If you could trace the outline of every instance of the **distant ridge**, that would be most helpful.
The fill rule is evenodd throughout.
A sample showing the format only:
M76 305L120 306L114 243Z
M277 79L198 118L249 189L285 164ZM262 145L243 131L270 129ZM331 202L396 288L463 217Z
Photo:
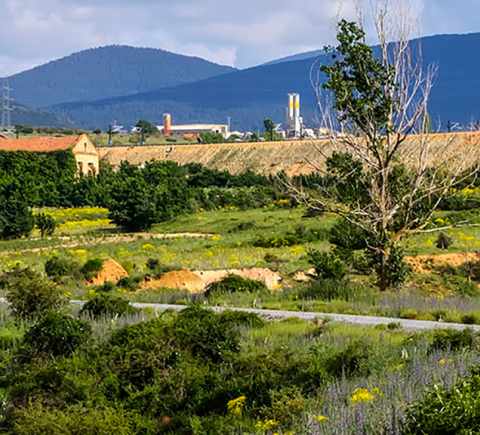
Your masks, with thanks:
M12 112L11 113L11 120L13 125L22 124L27 124L33 126L50 126L59 128L64 127L72 128L75 125L65 116L49 112L44 110L32 108L21 104L14 100L11 103ZM0 112L3 100L0 96Z
M317 58L325 54L324 50L318 49L320 50L314 50L288 56L267 62L262 65L273 65L281 63L295 61L308 59Z
M63 104L50 109L67 116L81 125L92 128L104 128L111 119L116 119L123 125L133 125L140 115L154 122L161 122L161 113L170 112L174 123L191 122L222 122L231 116L233 129L256 131L263 130L263 119L268 117L277 122L283 122L285 117L286 93L291 92L301 93L302 112L308 126L316 126L317 103L310 79L311 71L317 72L321 63L327 62L324 56L260 66L209 78L201 81L118 98L82 103ZM446 126L447 120L465 125L471 122L480 120L480 33L463 35L440 35L421 39L425 67L431 64L438 66L438 72L430 99L429 112L435 126Z
M121 96L192 82L234 71L231 67L218 65L200 58L181 55L158 49L123 46L106 46L82 51L14 75L10 77L10 84L13 88L12 97L23 104L34 107L44 107L69 102L96 100Z

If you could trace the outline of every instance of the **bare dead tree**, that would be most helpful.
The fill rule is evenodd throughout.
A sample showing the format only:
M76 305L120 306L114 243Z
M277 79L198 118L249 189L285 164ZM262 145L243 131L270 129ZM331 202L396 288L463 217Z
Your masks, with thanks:
M369 6L378 42L378 50L374 51L367 45L365 33L365 9L359 1L357 23L339 21L336 48L327 48L332 62L319 68L327 77L327 82L322 85L318 84L319 75L312 74L323 126L329 133L329 141L314 143L325 160L325 167L315 167L321 173L336 178L336 188L320 186L316 194L290 182L286 183L289 191L298 201L313 209L336 213L347 222L365 232L368 239L367 249L377 261L378 284L384 290L392 283L389 277L389 263L392 252L403 239L419 232L433 230L428 227L434 213L451 188L476 173L478 165L477 138L464 136L463 150L455 150L450 135L432 135L427 131L428 105L436 71L434 66L424 67L420 39L414 40L417 23L406 0L372 0Z

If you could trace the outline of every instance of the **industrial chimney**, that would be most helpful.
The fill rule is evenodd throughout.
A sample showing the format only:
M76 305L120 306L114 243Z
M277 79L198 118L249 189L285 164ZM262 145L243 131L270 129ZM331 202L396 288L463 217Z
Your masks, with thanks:
M286 123L286 138L302 138L303 134L303 120L300 115L300 95L297 93L289 93L288 96L288 105Z
M163 117L164 128L164 132L165 136L170 136L171 134L171 115L169 114L164 114Z

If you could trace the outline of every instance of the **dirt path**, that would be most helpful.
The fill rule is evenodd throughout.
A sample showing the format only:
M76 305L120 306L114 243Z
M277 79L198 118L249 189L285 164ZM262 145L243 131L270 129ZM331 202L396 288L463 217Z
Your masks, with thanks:
M191 238L200 238L213 236L216 234L200 233L187 233L156 234L148 233L139 233L128 235L115 235L104 238L92 239L82 241L80 236L73 242L47 246L43 247L26 249L20 250L0 251L2 255L10 255L18 253L35 253L47 250L58 249L68 249L86 246L121 243L129 243L134 242L140 239L144 240L159 239ZM62 237L61 240L71 240L73 237Z
M413 320L381 317L325 313L286 311L276 310L256 309L225 307L207 307L218 313L228 310L235 311L240 311L258 314L261 317L269 321L275 321L295 317L307 321L314 321L318 319L328 319L331 321L353 325L368 326L387 325L391 323L397 323L404 331L419 331L441 329L449 329L460 330L471 329L476 332L480 332L480 325L470 325L429 321ZM162 312L168 310L181 311L189 307L185 305L175 305L144 303L132 303L131 305L139 309L150 308ZM85 301L72 300L71 304L84 305Z

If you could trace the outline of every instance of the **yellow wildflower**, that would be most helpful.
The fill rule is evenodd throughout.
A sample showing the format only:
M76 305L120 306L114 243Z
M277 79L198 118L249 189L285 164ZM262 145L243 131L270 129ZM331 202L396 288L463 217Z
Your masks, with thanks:
M316 416L316 420L319 422L326 420L330 420L328 418L322 415L321 415L317 417Z
M245 404L246 398L245 396L241 396L237 398L232 400L230 400L227 404L227 408L229 413L233 415L238 416L242 414L242 411Z
M353 394L350 400L352 404L356 404L360 402L365 402L365 403L369 402L373 400L378 396L382 395L381 394L378 388L375 388L370 391L366 389L359 388L359 389L354 390Z

